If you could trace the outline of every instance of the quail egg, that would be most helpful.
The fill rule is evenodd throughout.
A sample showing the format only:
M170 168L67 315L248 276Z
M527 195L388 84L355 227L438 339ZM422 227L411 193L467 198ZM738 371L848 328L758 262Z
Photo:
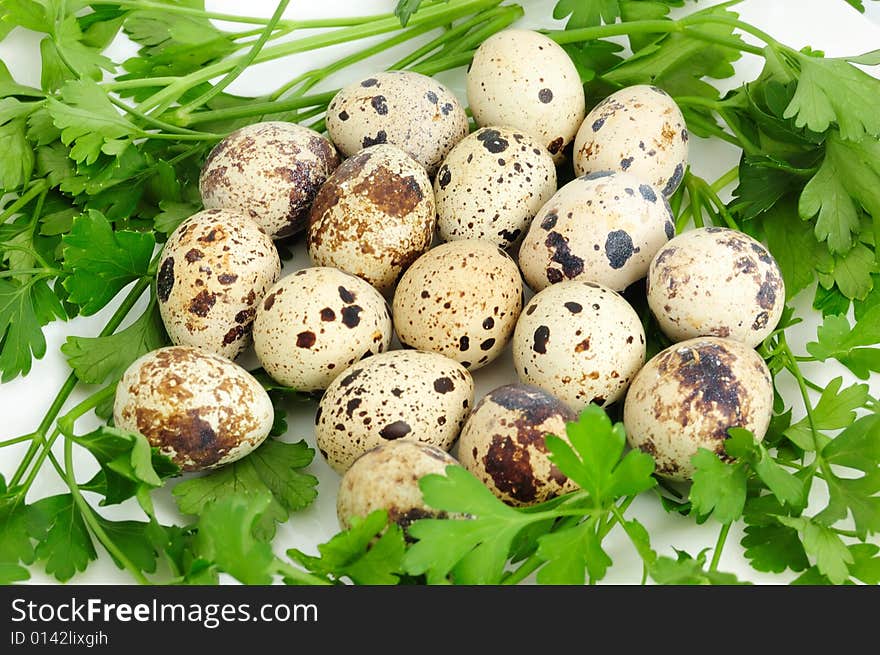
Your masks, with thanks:
M675 233L673 215L668 203L655 188L631 174L606 171L576 178L561 188L541 209L532 222L519 251L519 264L528 285L536 291L566 279L592 280L619 292L645 276L653 256Z
M558 163L562 158L562 151L574 138L586 114L584 90L576 67L564 49L545 35L526 29L507 29L496 33L485 40L477 49L467 75L467 97L474 118L478 126L507 125L520 130L529 130L538 137Z
M662 89L649 85L634 85L617 91L598 104L586 117L578 131L574 146L575 171L579 175L602 170L618 170L632 173L658 189L668 198L674 193L682 181L688 159L688 133L684 117L675 101Z
M461 239L484 239L506 250L519 243L535 214L556 191L556 169L552 158L542 144L523 131L504 127L487 127L478 130L459 142L447 156L440 168L434 182L437 210L437 227L440 238L445 241Z
M343 162L321 188L312 206L308 234L308 250L313 264L321 266L333 266L362 278L384 293L391 290L404 269L431 245L435 223L435 203L430 180L423 167L396 146L377 145L368 148Z
M726 228L710 227L687 231L671 240L658 251L651 263L648 279L648 303L662 330L671 340L678 341L699 336L715 336L739 340L751 347L757 346L774 330L783 312L785 301L785 286L778 264L769 252L760 242L741 232Z
M335 268L325 267L310 267L286 275L270 288L263 300L258 306L253 328L255 353L266 372L277 382L304 392L323 390L347 368L359 360L387 350L392 336L392 324L386 301L377 290L361 279Z
M459 459L462 465L482 481L497 496L506 503L515 506L532 505L576 489L577 485L566 477L549 459L544 437L549 433L567 440L565 424L576 420L576 414L564 403L543 389L523 384L510 384L495 389L484 396L473 410L461 432L458 447Z
M468 119L462 104L451 90L431 77L409 71L390 71L377 73L342 88L328 105L326 122L329 135L343 153L350 156L369 146L388 143L397 146L409 154L432 175L451 148L468 134Z
M224 208L244 213L252 218L275 240L304 230L308 221L308 211L320 187L340 162L335 146L318 132L296 124L282 121L268 121L251 124L234 131L217 144L210 153L201 171L198 184L205 209Z
M540 387L564 401L578 413L588 404L608 405L621 398L630 382L644 362L646 351L644 330L638 315L625 299L607 287L584 281L566 281L550 286L533 296L520 316L513 337L513 354L514 364L520 381Z
M771 418L774 393L769 369L755 350L737 341L713 337L699 337L670 346L648 361L632 382L624 404L624 423L629 444L652 455L656 461L657 473L669 479L684 481L691 479L694 471L691 459L700 447L726 457L723 445L730 427L749 429L759 441L765 436Z
M316 435L318 448L326 460L337 472L342 473L365 451L389 441L410 440L430 444L447 451L452 447L473 401L474 385L470 373L460 364L438 353L409 350L397 350L376 355L350 368L330 384L320 401L316 418Z
M173 231L164 247L156 285L160 315L173 344L197 346L233 360L250 345L252 325L257 305L267 290L280 276L280 258L271 238L251 219L237 212L215 209L200 212L188 218Z
M523 287L519 271L513 260L503 251L488 242L476 240L458 240L439 245L422 255L402 276L393 297L394 326L401 343L413 348L438 352L459 362L467 369L476 370L497 358L508 343L522 306Z
M190 346L169 346L143 355L129 366L117 385L113 413L116 427L141 434L156 448L186 471L220 467L244 457L262 443L273 426L274 410L267 392L246 370L226 358Z

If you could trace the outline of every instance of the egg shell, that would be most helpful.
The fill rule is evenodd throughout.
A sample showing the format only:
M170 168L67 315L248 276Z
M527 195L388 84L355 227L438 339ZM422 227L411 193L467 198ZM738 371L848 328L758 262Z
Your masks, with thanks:
M688 133L685 120L678 105L666 92L656 86L646 85L635 85L620 89L595 106L586 117L578 131L574 146L574 163L577 176L603 170L618 170L632 173L658 189L667 197L671 196L681 183L688 161Z
M462 104L451 90L433 78L410 71L390 71L376 73L342 88L328 105L326 123L329 135L340 150L348 157L363 149L376 144L393 144L408 153L432 175L453 146L468 134L468 119Z
M646 351L644 330L638 315L625 299L609 288L587 281L564 281L550 286L533 296L520 316L513 338L513 358L519 381L542 388L564 401L576 412L580 412L587 404L608 405L622 397L628 385L644 362Z
M662 330L671 340L680 341L700 336L716 336L738 340L751 347L757 346L774 330L782 315L785 303L785 286L778 264L763 244L748 235L728 228L711 227L689 230L674 238L658 251L651 264L648 279L648 303Z
M403 275L393 297L394 326L401 343L412 348L438 352L459 362L471 371L481 368L499 356L509 341L522 306L523 285L519 271L513 260L503 251L487 242L478 240L460 240L439 245L422 255Z
M458 143L447 156L440 168L434 182L434 191L436 199L438 236L443 240L474 239L487 240L506 250L519 243L535 214L555 192L557 183L556 168L552 158L542 144L523 131L505 127L486 127L476 131Z
M266 121L252 124L234 131L218 143L209 154L200 174L199 187L205 209L224 208L241 212L251 217L274 239L290 236L305 229L308 221L308 211L319 189L340 162L336 148L326 137L311 129L292 123L280 121Z
M531 224L519 251L518 261L527 283L535 292L567 279L593 281L619 292L645 276L654 254L675 234L674 217L667 201L656 189L633 175L607 171L579 177L564 185L540 210Z
M447 466L459 464L454 458L443 450L427 444L405 440L386 443L372 449L360 457L347 471L340 481L337 497L337 518L342 529L350 529L353 517L364 517L376 510L383 509L387 511L389 520L407 530L412 522L422 518L448 518L446 513L425 505L418 481L427 474L445 475Z
M260 445L269 434L274 421L274 410L267 392L246 370L226 358L190 346L169 346L145 354L128 367L117 385L113 410L114 423L118 429L141 433L152 445L186 471L216 468L240 459Z
M576 489L577 485L563 474L549 459L545 436L550 433L566 440L566 423L575 421L577 416L567 405L543 389L526 384L510 384L492 390L479 401L461 431L458 448L460 463L478 478L498 497L511 506L525 506L535 504Z
M196 346L233 360L250 345L253 320L257 306L269 287L279 279L281 268L279 255L270 237L251 219L239 213L226 210L215 209L200 212L188 218L173 231L163 249L156 285L159 311L166 330L173 344Z
M375 355L349 369L330 384L320 402L316 417L316 436L318 449L336 472L343 473L364 452L389 441L410 440L430 444L448 452L456 439L473 402L474 384L470 373L458 363L437 353L411 350L399 350Z
M772 413L773 389L770 371L755 350L737 341L712 337L700 337L670 346L649 360L635 378L628 392L624 405L624 421L629 445L652 455L656 461L658 474L669 479L683 481L691 479L694 471L691 459L699 448L705 448L727 459L724 448L728 428L737 427L750 430L759 441L765 436Z
M530 132L538 137L558 163L563 159L562 150L573 140L586 113L585 97L582 83L575 65L563 48L543 34L528 29L507 29L498 32L486 39L477 49L467 73L467 98L474 118L478 126L507 125Z
M359 360L387 350L392 336L392 324L386 301L377 290L359 278L331 267L309 267L282 277L269 291L258 307L253 330L256 355L268 374L279 383L307 392L323 390L347 368Z
M434 197L431 182L423 167L396 146L378 145L366 149L343 162L321 188L311 209L308 236L308 251L313 264L320 266L333 266L362 278L384 293L390 291L404 270L431 245L436 220Z

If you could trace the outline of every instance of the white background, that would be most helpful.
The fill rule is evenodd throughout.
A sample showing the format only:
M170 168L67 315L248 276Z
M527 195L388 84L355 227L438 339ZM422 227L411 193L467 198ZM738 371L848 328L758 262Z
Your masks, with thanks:
M833 56L860 53L880 47L880 27L839 0L747 0L737 8L744 19L765 30L784 43L798 48L808 44ZM96 335L116 306L112 305L94 317L50 325L45 331L48 344L48 355L34 365L31 375L0 386L0 441L34 430L69 372L58 350L67 335ZM278 554L293 546L309 552L338 531L334 503L339 478L318 456L308 470L320 479L318 499L310 508L295 514L287 524L280 526L275 544ZM694 554L714 544L719 526L711 521L699 527L690 519L664 513L654 497L646 493L633 504L627 515L637 517L649 530L655 550L672 556L672 546ZM365 41L320 53L312 53L255 66L229 91L254 94L270 91L287 79L348 52L363 48ZM21 82L39 86L39 59L36 36L17 29L0 46L0 56ZM297 2L293 1L285 16L289 18L381 13L393 9L393 0ZM691 164L695 173L712 180L737 162L738 152L726 145L692 139ZM605 544L614 563L605 582L625 584L638 583L642 567L627 541L618 531L611 534ZM766 575L753 571L741 554L739 528L732 530L719 568L759 583L778 584L791 580L792 574ZM515 378L509 355L475 373L477 397ZM408 45L361 64L330 79L316 90L336 88L358 75L380 69L414 46ZM304 438L313 445L314 402L290 407L288 441ZM130 583L102 551L99 560L71 583ZM525 0L526 17L519 24L525 27L556 27L562 24L551 17L554 2L547 0ZM208 8L219 12L270 16L276 3L265 0L250 0L242 10L242 2L208 1ZM48 465L30 493L30 500L67 490ZM181 524L186 519L177 513L170 491L173 484L155 494L160 520ZM724 90L756 75L762 61L746 55L737 65L738 77L718 84ZM805 367L809 376L820 384L840 374L851 380L848 371L836 365ZM0 474L11 475L25 449L13 447L0 450ZM109 518L143 518L134 502L100 509ZM815 335L815 314L798 330L793 330L791 340L796 351ZM462 70L439 76L465 101ZM132 45L121 39L110 48L110 55L118 62L133 53ZM77 458L79 480L86 480L94 473L95 465L86 454ZM781 392L798 413L797 393L789 381L780 379ZM811 289L794 301L801 315L812 313L809 307ZM294 260L286 264L285 273L309 264L301 248ZM35 566L31 569L34 583L55 583ZM868 1L870 18L880 23L880 5ZM69 399L68 408L83 398L86 394L80 389ZM870 380L872 395L880 395L877 375ZM79 424L81 432L95 425L84 419ZM715 3L699 2L700 7Z

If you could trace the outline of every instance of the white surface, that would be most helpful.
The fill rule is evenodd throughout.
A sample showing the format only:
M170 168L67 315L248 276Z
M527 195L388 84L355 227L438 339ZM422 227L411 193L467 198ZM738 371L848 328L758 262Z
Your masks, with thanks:
M853 54L873 50L880 44L880 29L841 0L749 0L737 7L744 18L790 46L799 47L809 44L831 55ZM113 305L94 317L50 325L45 331L48 344L47 357L35 364L29 376L0 386L0 414L5 418L0 440L33 431L69 372L58 350L67 335L95 335L113 311ZM280 554L292 546L310 552L339 530L334 509L338 475L318 455L308 470L320 479L318 499L311 507L292 516L289 522L279 527L274 549ZM665 513L654 496L646 493L634 503L626 515L638 518L650 532L654 548L662 554L673 555L672 546L695 554L714 545L719 525L711 521L698 527L692 519ZM332 52L314 53L256 66L229 90L256 93L272 90L283 80L365 45L361 42L334 48ZM40 85L36 36L17 29L0 46L0 55L21 82ZM393 9L394 0L361 0L358 4L341 0L324 0L320 3L292 2L286 16L370 14ZM738 153L727 145L692 139L691 163L695 173L712 180L735 164ZM617 529L604 544L615 563L604 582L624 584L639 582L642 567L627 539ZM739 528L732 529L720 567L747 580L769 584L787 583L793 574L767 575L755 572L741 554ZM494 387L515 379L508 348L506 356L475 373L477 399ZM103 551L99 559L71 583L131 583L129 576L117 569ZM304 438L314 446L313 422L315 403L290 406L288 441ZM552 0L525 0L526 17L518 24L524 27L554 27L560 24L552 19ZM363 62L324 83L321 88L333 88L356 75L380 68L413 46L404 46L370 61ZM30 500L67 490L47 464L30 493ZM183 524L170 494L171 484L154 495L161 520ZM755 75L762 61L747 55L737 64L738 78L721 83L725 89ZM850 380L849 372L837 365L807 367L806 373L820 385L840 373ZM0 472L9 477L19 461L25 447L12 447L0 450ZM815 338L815 314L799 330L791 330L791 342L797 352L802 352L805 341ZM109 518L143 518L132 501L99 510ZM245 11L250 15L271 15L275 3L267 0L252 0ZM462 70L439 76L465 101ZM96 468L88 455L78 454L78 479L87 480ZM241 14L241 3L225 0L206 3L212 10ZM782 393L798 414L799 401L793 385L783 381ZM118 42L110 50L117 62L132 52L131 44ZM293 261L286 263L285 273L309 264L302 247ZM795 301L801 316L809 312L810 289ZM54 583L35 565L32 569L32 583ZM880 22L880 7L870 1L870 15ZM872 394L880 396L880 386L876 374L871 380ZM69 408L86 395L78 389L67 404ZM85 431L96 423L83 419L78 430Z

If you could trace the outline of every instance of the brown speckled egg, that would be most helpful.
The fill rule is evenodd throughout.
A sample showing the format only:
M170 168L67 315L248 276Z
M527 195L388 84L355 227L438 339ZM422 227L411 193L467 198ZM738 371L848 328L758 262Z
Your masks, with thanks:
M675 101L663 89L648 85L635 85L617 91L598 104L586 117L578 131L574 146L575 172L580 175L603 170L618 170L632 173L658 189L667 197L671 196L681 183L688 160L688 133L684 117Z
M266 121L245 126L231 133L216 145L209 155L201 171L199 187L203 203L206 209L224 208L244 213L252 218L274 239L290 236L305 229L308 221L308 211L320 187L341 161L333 144L318 132L293 123L278 121Z
M145 354L130 365L117 385L113 414L116 428L141 433L152 445L186 471L219 467L242 458L260 445L270 432L274 418L273 406L266 391L246 370L226 358L189 346L170 346Z
M388 71L374 74L341 89L328 105L326 122L329 135L347 157L369 146L386 143L395 145L409 154L432 175L451 148L468 134L468 119L462 104L451 90L431 77L409 71Z
M468 101L476 123L480 126L507 125L535 134L558 162L562 160L562 150L573 140L586 112L583 85L574 63L564 49L545 35L526 29L507 29L496 33L485 40L476 51L467 74L467 91Z
M667 201L657 190L631 174L603 172L576 178L560 189L541 209L532 223L519 251L519 265L528 284L535 292L566 279L589 280L620 291L646 275L652 257L674 234L675 230L672 212Z
M413 348L438 352L457 361L470 370L476 370L497 358L508 343L521 309L523 288L519 271L513 260L503 251L488 242L476 240L460 240L442 244L426 252L405 272L396 289L393 300L394 327L402 344Z
M435 224L435 202L430 180L423 167L396 146L378 145L364 150L342 163L321 188L311 209L308 237L308 250L313 264L321 266L333 266L362 278L384 293L392 288L405 268L430 246Z
M438 234L442 240L473 239L487 240L504 249L519 243L535 214L556 191L557 178L554 160L540 143L523 131L504 127L486 127L476 131L457 144L445 159L434 181L434 190L436 198Z
M316 418L316 440L322 455L337 472L342 473L365 451L389 441L412 440L430 444L448 452L457 437L473 401L474 385L470 373L458 363L437 353L411 350L398 350L373 356L349 369L329 386L321 399Z
M474 409L461 432L458 449L460 463L483 482L493 493L507 504L521 506L536 504L578 488L576 484L565 476L548 457L545 436L551 434L567 440L565 424L576 420L576 414L564 403L544 390L530 385L512 384L497 388L483 397Z
M304 392L323 390L347 368L363 358L382 352L388 348L392 334L392 324L386 301L376 289L361 279L335 268L325 267L310 267L286 275L273 286L258 306L253 329L256 355L268 374L276 381Z
M182 222L170 236L164 248L157 278L157 293L160 315L173 344L197 346L233 360L250 345L252 325L257 305L270 286L278 280L281 271L279 255L270 237L251 219L237 212L216 209L199 212Z
M726 228L711 227L689 230L674 238L658 251L651 264L648 279L648 303L662 330L671 340L678 341L699 336L715 336L736 339L754 348L773 331L781 317L785 302L785 286L778 264L769 252L760 242L741 232Z
M691 479L694 469L691 460L699 448L705 448L726 457L723 445L730 427L749 429L759 441L765 436L772 413L773 387L769 369L755 350L737 341L712 337L700 337L670 346L648 361L632 382L624 404L624 423L629 444L652 455L657 463L657 473L670 479L682 481Z
M403 440L388 442L365 453L350 467L341 480L337 496L337 516L342 529L350 529L352 517L364 517L376 510L386 509L389 519L405 530L416 520L424 518L446 518L447 514L429 507L424 502L418 481L427 474L445 475L447 466L459 464L452 456L437 447L413 441Z
M520 381L540 387L564 401L577 413L591 402L600 405L607 405L621 398L630 382L643 364L646 353L644 330L638 315L625 299L607 287L584 281L566 281L548 287L534 296L526 306L517 323L513 339L514 364Z

